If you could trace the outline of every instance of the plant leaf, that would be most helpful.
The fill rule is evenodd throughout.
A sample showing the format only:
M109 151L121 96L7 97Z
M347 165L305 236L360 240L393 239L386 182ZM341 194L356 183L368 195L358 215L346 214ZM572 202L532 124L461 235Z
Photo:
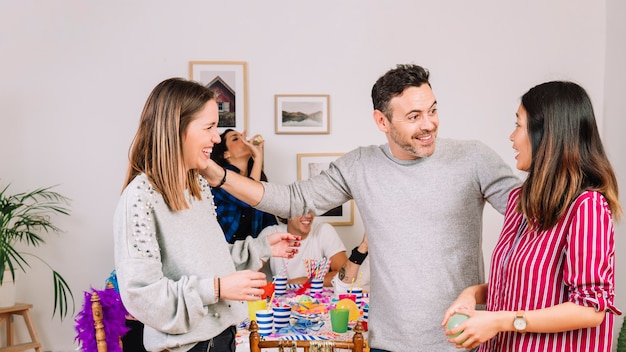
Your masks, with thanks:
M68 294L71 299L72 311L72 316L74 315L75 309L75 303L74 299L73 294L68 284L61 275L57 272L53 270L53 278L54 284L55 298L53 314L54 317L58 307L60 319L63 320L67 315L69 311L69 305Z
M34 248L46 243L44 234L62 232L59 228L52 223L52 217L56 215L69 215L68 205L70 200L64 196L51 190L54 186L39 188L32 191L13 194L8 193L10 183L0 190L0 269L8 268L13 278L15 277L15 270L19 268L25 273L30 266L25 256L33 256L48 266L53 273L54 295L54 305L53 316L58 312L62 321L68 314L70 303L74 314L75 304L73 294L68 284L59 273L52 268L44 259L29 253L18 252L16 245L23 244ZM0 270L0 281L4 276L4 270Z

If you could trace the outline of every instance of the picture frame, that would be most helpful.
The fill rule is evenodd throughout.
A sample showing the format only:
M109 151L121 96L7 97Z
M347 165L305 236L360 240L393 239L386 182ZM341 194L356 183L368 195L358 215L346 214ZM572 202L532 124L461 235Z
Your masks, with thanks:
M331 162L332 162L344 154L342 153L299 153L297 156L297 174L298 180L305 180L320 173L328 168ZM326 222L335 226L350 226L354 224L354 201L351 200L329 211L322 215L316 216L316 221Z
M219 118L218 129L220 133L229 128L242 132L247 129L248 120L247 95L247 63L240 61L189 61L189 75L191 80L198 82L212 89L216 94L216 99L218 103Z
M275 134L330 134L329 95L320 94L308 95L275 95Z

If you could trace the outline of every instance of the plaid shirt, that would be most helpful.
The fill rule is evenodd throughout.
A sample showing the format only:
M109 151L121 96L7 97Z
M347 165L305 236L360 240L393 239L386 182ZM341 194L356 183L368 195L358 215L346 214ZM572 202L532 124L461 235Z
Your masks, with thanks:
M221 188L212 188L211 190L214 197L214 202L216 206L217 216L218 221L223 230L226 240L230 243L242 238L235 236L237 233L242 234L249 235L256 238L263 228L268 226L277 224L275 216L271 214L260 211L239 200ZM244 212L248 212L250 217L250 229L239 229L241 218ZM241 170L229 164L226 168L238 173Z

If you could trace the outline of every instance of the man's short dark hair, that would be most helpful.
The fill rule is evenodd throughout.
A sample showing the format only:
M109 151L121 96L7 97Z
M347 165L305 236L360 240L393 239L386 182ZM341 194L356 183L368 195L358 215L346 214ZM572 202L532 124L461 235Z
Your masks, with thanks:
M406 88L413 87L419 87L427 83L430 87L429 76L429 71L421 66L412 64L398 64L395 68L388 71L376 81L372 89L371 95L374 109L380 111L391 121L392 112L389 108L389 103L392 98L401 94Z

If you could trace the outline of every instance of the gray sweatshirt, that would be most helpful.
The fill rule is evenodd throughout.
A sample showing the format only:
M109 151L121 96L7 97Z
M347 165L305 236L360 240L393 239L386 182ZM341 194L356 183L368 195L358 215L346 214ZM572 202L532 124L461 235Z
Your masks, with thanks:
M267 238L254 239L250 237L245 241L238 241L230 246L224 239L224 235L217 221L209 185L204 178L200 179L203 200L199 201L188 196L189 209L175 212L170 211L160 194L148 182L146 175L140 174L124 190L115 213L114 230L115 265L122 300L129 313L145 324L144 345L148 351L187 351L197 343L215 337L228 327L242 322L247 317L247 303L240 301L217 300L215 296L214 277L222 277L242 269L258 270L262 265L261 260L268 260L271 253Z
M398 160L391 155L388 145L360 147L337 159L326 171L315 177L286 186L266 183L264 197L257 207L264 211L288 218L312 211L318 215L353 198L361 215L368 238L371 272L371 289L369 319L369 337L370 347L396 351L459 351L447 341L441 323L444 312L464 288L485 282L482 252L482 219L484 205L486 201L502 214L505 209L509 192L521 182L497 154L481 142L438 139L435 152L430 157L413 160Z

